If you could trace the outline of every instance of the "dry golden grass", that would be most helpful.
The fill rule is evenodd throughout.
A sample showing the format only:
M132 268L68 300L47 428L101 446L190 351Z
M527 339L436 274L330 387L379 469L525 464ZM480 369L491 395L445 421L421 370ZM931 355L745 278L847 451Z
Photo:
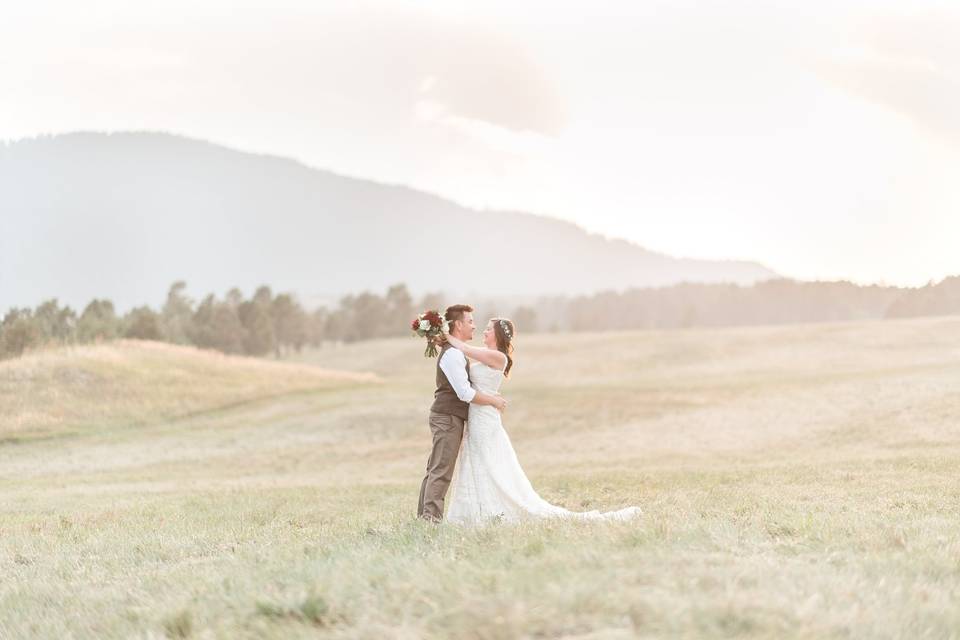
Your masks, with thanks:
M248 403L293 393L335 389L361 381L373 381L370 375L332 371L265 360L224 355L217 352L153 342L123 340L107 344L87 345L38 351L19 359L0 361L0 439L18 439L109 427L157 422L240 403Z
M879 323L585 335L519 335L515 376L503 390L512 402L504 419L525 468L544 497L574 509L642 505L645 515L635 523L536 523L468 529L428 526L412 518L429 439L426 421L434 372L417 339L380 341L304 354L300 365L253 362L175 350L147 367L152 348L134 344L99 347L129 352L129 363L103 374L142 399L126 406L105 382L65 392L55 376L30 378L43 399L30 406L73 414L72 402L101 408L111 428L100 428L94 413L54 428L48 437L0 444L0 638L662 638L959 638L960 620L960 318L943 318ZM183 393L195 393L202 408L154 415L155 407L169 407L177 376L163 369L192 366L196 367ZM291 387L312 366L379 374L380 384L344 377ZM90 356L78 352L39 354L69 370ZM1 368L6 393L22 379ZM21 415L21 432L48 429Z

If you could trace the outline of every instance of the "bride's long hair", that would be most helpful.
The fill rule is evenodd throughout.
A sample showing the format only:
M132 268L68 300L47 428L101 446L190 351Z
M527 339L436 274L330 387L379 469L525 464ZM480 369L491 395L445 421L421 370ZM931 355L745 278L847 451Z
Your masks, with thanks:
M497 349L506 355L507 359L507 364L503 374L508 379L513 363L513 352L514 350L512 342L515 335L515 330L514 323L510 320L506 318L492 318L493 327L497 345Z

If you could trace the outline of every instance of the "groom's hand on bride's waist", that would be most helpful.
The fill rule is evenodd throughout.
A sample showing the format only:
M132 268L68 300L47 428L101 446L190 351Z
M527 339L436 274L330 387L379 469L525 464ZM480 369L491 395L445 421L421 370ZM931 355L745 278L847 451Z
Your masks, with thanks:
M506 409L507 404L507 400L498 394L494 394L494 401L493 406L502 412Z

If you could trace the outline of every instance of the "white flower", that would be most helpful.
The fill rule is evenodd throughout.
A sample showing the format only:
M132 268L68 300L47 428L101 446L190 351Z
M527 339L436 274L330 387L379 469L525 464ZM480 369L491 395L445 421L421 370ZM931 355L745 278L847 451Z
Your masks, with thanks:
M421 319L419 324L420 330L424 331L428 331L429 330L431 326L429 320L423 319Z

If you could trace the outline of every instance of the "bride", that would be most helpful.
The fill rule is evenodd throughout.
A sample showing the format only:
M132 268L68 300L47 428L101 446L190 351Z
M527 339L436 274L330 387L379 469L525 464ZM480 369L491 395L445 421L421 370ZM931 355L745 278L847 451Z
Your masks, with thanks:
M639 507L629 507L615 511L602 513L598 511L574 512L549 503L537 494L520 465L508 436L502 425L500 412L495 407L470 404L467 425L452 481L453 492L446 520L456 523L477 523L492 519L511 521L532 518L559 517L592 520L624 520L641 514ZM508 319L492 318L483 333L484 347L474 347L452 336L444 336L452 345L471 359L470 376L471 384L479 391L490 394L496 393L512 367L514 324Z

